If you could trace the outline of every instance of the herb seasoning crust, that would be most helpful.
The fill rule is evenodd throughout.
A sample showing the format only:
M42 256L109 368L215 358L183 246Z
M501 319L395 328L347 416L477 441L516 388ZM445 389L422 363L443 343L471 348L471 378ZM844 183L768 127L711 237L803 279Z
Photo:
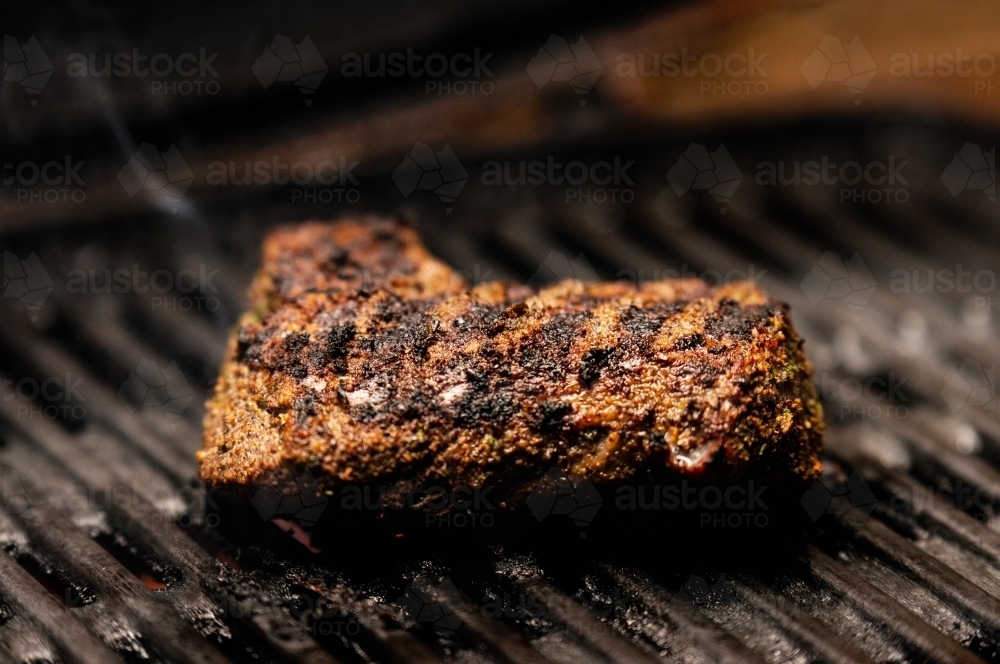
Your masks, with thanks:
M200 474L207 484L248 497L263 487L294 493L296 479L307 469L326 496L335 496L351 485L379 486L383 508L400 507L423 486L490 488L492 499L505 509L518 509L551 469L604 486L685 479L789 485L818 478L823 419L807 361L785 305L768 297L750 281L712 287L695 278L644 283L563 281L541 289L496 282L469 287L459 275L427 252L412 229L387 221L364 219L334 223L311 223L275 230L264 243L263 265L251 289L252 307L235 329L206 416Z

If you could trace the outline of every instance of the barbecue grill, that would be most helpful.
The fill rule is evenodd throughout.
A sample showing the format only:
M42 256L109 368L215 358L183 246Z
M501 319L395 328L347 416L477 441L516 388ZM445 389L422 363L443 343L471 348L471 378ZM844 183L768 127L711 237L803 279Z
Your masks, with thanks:
M826 28L870 22L883 30L864 44L881 66L918 31L887 3L830 3L635 3L612 11L602 3L518 3L438 4L435 11L372 2L301 10L250 3L241 11L139 6L101 12L67 5L43 18L37 6L12 7L5 33L3 162L87 158L86 187L66 195L34 184L5 186L0 202L4 281L0 323L0 663L267 662L337 664L651 664L655 662L972 662L1000 660L1000 424L996 417L996 270L1000 260L993 136L942 117L994 120L990 96L967 101L964 77L898 78L860 93L812 71L800 79L797 43ZM277 223L368 214L395 216L416 226L428 247L474 283L502 278L536 285L564 277L645 280L695 275L715 282L748 277L789 305L811 361L828 420L823 478L793 495L765 495L766 509L627 512L615 500L553 478L560 495L539 500L513 532L453 519L406 530L366 528L364 517L338 527L327 497L312 495L305 472L297 495L256 494L251 504L231 504L199 483L196 459L204 405L258 262L262 236ZM19 69L34 30L58 71L71 51L175 53L203 43L220 52L221 96L150 95L147 79L86 77L47 86ZM768 96L703 95L706 79L612 77L616 55L720 48L794 60L789 77L771 76ZM426 81L334 77L343 53L401 51L411 45L421 52L495 51L495 96L426 94ZM268 160L360 159L356 187L209 186L204 173L214 159L243 164L262 155ZM325 85L301 92L283 79L272 86L252 69L273 31L308 33L332 69ZM141 169L128 170L143 140L156 142L154 159L174 141L193 172L190 190L171 197L128 189ZM586 38L606 70L596 87L589 68L575 87L544 83L544 45L553 31ZM430 145L435 160L452 147L462 167L439 175L452 187L432 192L399 166L415 142ZM994 47L986 10L964 23L935 17L970 54ZM527 162L564 165L563 180L535 184L517 177ZM572 175L602 162L611 183ZM811 162L825 169L820 183L807 178ZM936 14L914 5L907 20ZM950 58L957 41L933 45ZM925 115L897 113L918 103Z
M224 510L196 479L202 403L243 300L263 232L276 221L288 221L288 206L280 201L257 201L252 215L237 202L195 215L187 211L138 224L131 220L5 238L5 282L24 279L25 289L7 291L0 320L3 510L0 514L0 660L15 662L398 662L484 661L520 664L551 662L972 662L1000 657L1000 538L994 517L1000 482L1000 443L992 368L998 354L985 275L970 291L901 287L896 273L961 268L974 275L1000 263L995 210L980 191L952 197L939 181L941 169L966 138L944 129L921 129L923 141L902 141L899 123L888 120L876 127L844 123L818 143L807 126L722 139L747 180L766 159L808 159L817 154L864 163L893 156L909 162L906 204L843 200L837 187L745 185L726 202L698 190L678 195L665 176L691 143L671 136L553 154L566 161L619 157L636 163L629 201L574 203L560 187L490 187L472 179L449 214L435 195L396 207L391 181L365 182L362 202L336 213L397 212L417 225L429 248L473 279L557 279L566 268L607 278L654 279L682 272L711 279L748 273L791 308L814 363L829 422L824 479L788 501L798 519L789 528L717 527L672 528L666 519L651 532L614 541L600 538L600 519L613 520L612 496L592 518L593 533L560 546L435 532L412 545L407 537L366 544L362 533L341 530L316 546L292 510ZM152 273L155 288L105 292L108 268ZM165 281L185 270L209 280L198 289ZM331 215L318 203L297 212L302 218Z

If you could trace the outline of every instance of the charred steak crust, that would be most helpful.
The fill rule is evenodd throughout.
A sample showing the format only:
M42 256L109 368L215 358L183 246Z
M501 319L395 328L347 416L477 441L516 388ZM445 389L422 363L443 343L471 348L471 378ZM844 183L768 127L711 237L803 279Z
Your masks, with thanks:
M251 289L254 305L234 331L206 417L200 474L207 484L248 496L263 486L283 490L306 468L329 497L352 485L378 485L386 507L398 506L420 486L492 487L491 497L503 508L517 508L551 468L601 485L682 479L795 484L818 477L823 420L808 364L786 308L748 281L713 287L693 278L642 284L564 281L537 291L500 282L468 287L460 277L426 251L413 231L382 220L312 223L276 230L265 240L263 265Z

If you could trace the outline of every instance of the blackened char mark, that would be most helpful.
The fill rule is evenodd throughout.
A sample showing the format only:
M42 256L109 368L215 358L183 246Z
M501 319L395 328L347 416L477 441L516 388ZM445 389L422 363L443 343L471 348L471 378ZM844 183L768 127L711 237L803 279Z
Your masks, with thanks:
M487 333L494 327L505 309L504 305L486 305L478 303L473 303L465 314L454 321L454 326L459 329L465 332L472 331Z
M429 350L440 330L440 321L429 317L422 317L422 324L415 330L413 338L413 343L411 351L415 360L419 363L426 359Z
M408 314L413 312L413 303L404 300L393 294L389 295L376 303L374 315L375 320L385 323L391 323L399 319Z
M507 323L513 321L524 314L527 310L527 305L523 302L517 302L504 309L489 328L488 333L490 336L494 336L504 331L507 327Z
M285 347L287 352L296 356L305 348L309 341L310 335L304 332L292 332L294 333L289 333L285 340Z
M331 366L336 374L343 375L347 372L347 359L351 342L356 338L357 330L353 323L333 325L327 335L325 344L313 357L313 364L318 368L325 366Z
M393 413L403 420L427 419L428 415L432 410L434 400L436 395L432 394L427 390L420 387L409 386L404 389L397 390L398 396L394 397L393 401L390 405Z
M331 242L326 250L326 254L322 265L324 268L332 271L346 263L349 257L349 252L344 248Z
M685 351L704 346L704 337L700 334L695 333L679 338L672 347L672 350L677 351Z
M250 327L241 329L238 333L238 353L252 368L266 368L273 371L285 372L296 378L304 378L308 372L307 367L302 363L305 359L305 350L309 343L310 337L308 333L302 332L289 333L283 340L275 344L269 343L279 330L274 326L253 334Z
M621 314L620 324L628 336L626 343L644 355L648 352L653 337L659 332L665 321L682 311L687 302L677 302L669 303L660 303L648 308L640 308L632 305Z
M252 331L257 325L241 326L237 333L237 359L245 362L253 368L264 368L264 353L268 341L279 331L277 327L266 327L256 332Z
M755 328L771 314L770 310L763 306L743 307L736 301L729 299L723 299L719 304L717 310L707 317L704 330L706 335L713 340L719 340L727 336L739 340L747 340Z
M486 371L467 369L466 376L468 387L457 407L456 423L465 426L487 424L496 427L503 426L515 412L517 405L513 388L509 381L498 377L490 380Z
M344 325L337 325L333 326L327 336L327 340L326 351L328 356L334 357L346 355L348 351L348 344L355 338L357 331L355 325L351 323Z
M418 364L422 362L440 327L439 320L423 312L431 307L427 305L423 311L416 307L392 309L391 313L383 312L391 322L380 326L358 343L359 348L370 351L372 370L377 371L394 372L398 370L400 359L408 354Z
M554 401L547 401L540 404L534 424L534 428L541 432L551 432L559 430L563 428L565 419L573 410L571 404Z
M585 388L589 388L600 376L603 369L607 367L616 349L612 347L605 348L593 348L588 350L582 358L578 375L580 384Z
M546 382L552 383L563 380L570 371L570 351L574 341L580 337L582 327L589 320L590 312L552 314L550 319L543 323L536 333L536 338L529 339L523 346L518 360L527 373L540 378Z
M546 321L542 326L543 342L549 352L559 355L565 355L579 335L579 329L590 317L592 313L588 312L558 313L552 315L550 320Z
M309 343L310 335L304 332L295 332L288 335L284 342L284 353L282 353L275 368L282 370L286 370L293 376L300 379L305 377L308 372L307 368L303 362L305 358L303 352Z

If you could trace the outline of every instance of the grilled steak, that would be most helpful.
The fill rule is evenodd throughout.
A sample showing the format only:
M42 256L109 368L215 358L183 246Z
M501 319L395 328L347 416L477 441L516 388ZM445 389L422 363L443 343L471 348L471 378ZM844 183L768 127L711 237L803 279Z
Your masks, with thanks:
M235 329L206 418L200 473L207 484L249 497L261 488L295 492L295 480L307 469L324 495L336 498L352 486L378 486L380 508L425 507L409 499L424 486L490 488L492 504L516 511L553 468L568 478L586 478L597 487L632 482L692 480L789 484L813 479L820 471L822 412L809 376L811 371L784 305L769 298L749 281L714 287L694 278L636 285L622 282L590 283L568 280L537 290L501 282L468 287L453 271L427 253L412 230L387 222L368 220L333 224L313 223L280 229L266 239L263 266L252 288L254 306Z

